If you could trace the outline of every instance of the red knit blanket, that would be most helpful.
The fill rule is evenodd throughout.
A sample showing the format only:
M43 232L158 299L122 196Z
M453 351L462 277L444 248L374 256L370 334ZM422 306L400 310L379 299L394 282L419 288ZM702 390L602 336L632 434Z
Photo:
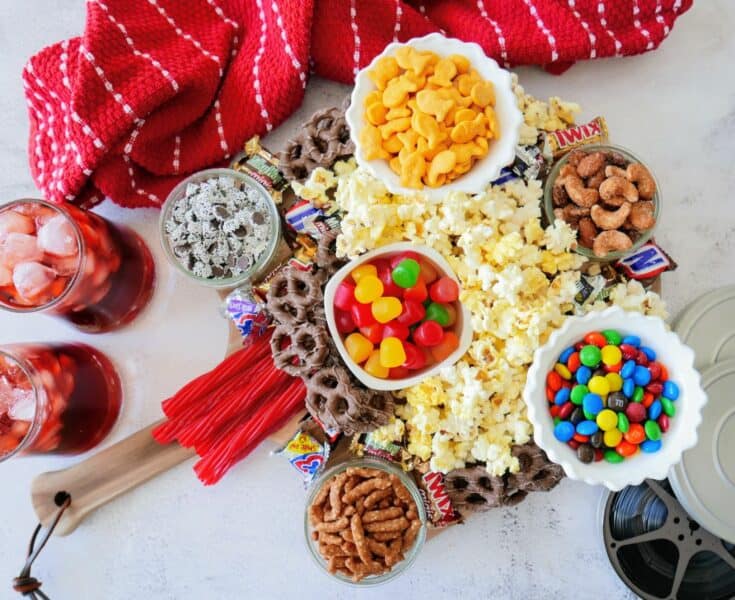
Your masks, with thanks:
M45 48L31 59L23 72L30 117L29 158L33 177L47 199L91 204L106 196L125 206L160 206L172 186L186 174L231 157L252 134L268 132L289 116L300 104L310 72L342 82L352 82L355 72L365 65L391 41L408 39L439 30L450 36L477 42L502 65L537 64L558 73L579 59L637 54L656 48L669 33L677 17L690 8L693 0L458 0L452 1L344 0L89 0L84 35Z

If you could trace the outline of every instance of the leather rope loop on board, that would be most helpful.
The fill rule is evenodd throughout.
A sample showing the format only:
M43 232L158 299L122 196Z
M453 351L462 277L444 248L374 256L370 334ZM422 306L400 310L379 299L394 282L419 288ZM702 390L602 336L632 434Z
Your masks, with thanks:
M47 543L53 532L67 508L71 505L71 496L68 494L64 494L64 498L55 517L50 526L43 535L37 547L36 546L37 538L43 527L41 523L36 527L30 541L28 549L26 562L20 574L13 581L13 589L22 595L28 597L32 600L50 600L49 597L40 590L42 583L35 578L31 576L31 568L34 562Z

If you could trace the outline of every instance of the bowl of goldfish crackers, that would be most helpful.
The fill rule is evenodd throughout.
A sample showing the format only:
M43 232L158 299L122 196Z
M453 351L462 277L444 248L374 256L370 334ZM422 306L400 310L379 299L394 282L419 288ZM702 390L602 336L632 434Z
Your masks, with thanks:
M392 43L358 74L346 117L356 149L355 156L358 164L384 183L391 193L406 195L421 191L431 198L442 199L451 191L480 192L514 159L522 118L512 87L510 73L484 54L479 45L445 37L438 34L431 34L405 43Z
M461 303L459 282L444 258L433 249L408 242L386 245L362 255L340 269L330 280L325 289L325 309L328 327L337 349L345 364L364 385L375 390L397 390L414 385L457 361L468 349L472 339L472 330L469 311Z

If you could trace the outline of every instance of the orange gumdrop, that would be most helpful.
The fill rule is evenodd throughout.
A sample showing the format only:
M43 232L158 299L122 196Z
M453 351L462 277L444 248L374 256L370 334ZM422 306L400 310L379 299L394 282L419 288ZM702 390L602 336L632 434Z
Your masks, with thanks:
M448 331L446 331L442 340L438 345L432 347L431 350L432 355L435 361L440 362L446 358L459 347L459 340L455 333Z

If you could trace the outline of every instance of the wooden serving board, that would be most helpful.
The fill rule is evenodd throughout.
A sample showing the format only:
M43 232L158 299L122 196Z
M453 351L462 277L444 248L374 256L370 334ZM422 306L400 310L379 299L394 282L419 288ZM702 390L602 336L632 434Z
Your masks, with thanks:
M164 420L152 424L77 464L64 470L44 473L34 479L31 486L31 496L34 509L41 523L47 527L58 511L57 496L58 492L65 492L72 496L72 502L55 529L54 535L64 536L74 531L87 515L106 503L185 461L196 457L195 451L181 446L176 442L163 446L153 439L152 430ZM270 440L282 445L292 437L305 411L296 414L282 429L270 436ZM242 348L242 338L236 327L230 323L226 356Z
M55 517L59 506L56 501L59 492L66 492L74 499L55 529L54 534L61 536L67 535L75 530L87 515L108 502L160 474L196 456L194 450L185 448L176 443L161 445L153 439L151 432L162 420L143 429L70 468L41 474L34 479L31 486L32 503L40 522L46 527ZM283 446L293 435L305 412L303 410L268 439ZM225 357L238 350L242 343L240 333L231 322ZM661 294L661 282L659 278L651 289ZM342 451L333 453L333 456L342 455Z

